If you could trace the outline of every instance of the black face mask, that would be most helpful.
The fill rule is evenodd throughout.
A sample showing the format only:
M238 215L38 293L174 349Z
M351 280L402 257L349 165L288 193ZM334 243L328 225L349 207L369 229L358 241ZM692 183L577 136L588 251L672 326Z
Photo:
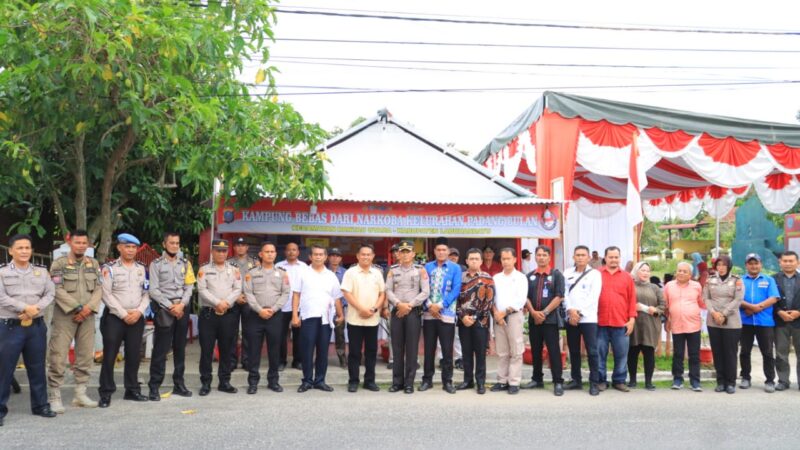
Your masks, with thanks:
M178 253L172 253L166 250L165 251L165 252L170 258L174 258L177 254Z

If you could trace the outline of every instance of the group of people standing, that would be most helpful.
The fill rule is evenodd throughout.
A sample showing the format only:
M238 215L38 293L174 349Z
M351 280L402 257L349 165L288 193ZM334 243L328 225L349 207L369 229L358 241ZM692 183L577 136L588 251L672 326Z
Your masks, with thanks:
M789 389L788 351L791 343L800 348L800 294L797 253L786 251L781 257L782 272L773 278L762 273L760 255L747 254L744 277L733 276L731 259L724 255L717 259L704 287L692 279L692 264L679 262L675 276L663 289L650 282L650 265L638 262L629 273L620 268L620 248L606 248L602 265L594 268L588 247L580 245L573 250L573 266L562 272L551 267L552 249L540 244L533 253L535 264L527 274L518 271L515 249L499 249L499 265L493 258L495 250L471 248L465 253L465 266L459 265L445 237L435 240L434 260L424 265L415 264L414 242L404 240L392 248L397 263L384 271L374 264L375 249L366 243L357 249L358 263L346 270L341 267L341 251L312 244L309 265L299 260L299 247L293 243L286 246L286 259L277 264L277 246L271 242L261 244L257 259L250 258L247 242L240 237L232 246L225 240L213 240L211 261L195 271L180 252L180 235L164 233L163 254L146 268L135 260L140 241L125 232L117 237L118 260L103 266L85 254L89 244L85 230L74 230L68 238L69 254L54 261L50 270L31 264L32 239L24 234L10 238L11 263L0 268L0 426L8 411L7 404L17 361L22 354L31 387L31 409L36 416L53 417L66 411L60 397L70 344L75 340L75 407L109 407L116 388L113 372L120 346L125 345L124 400L160 401L169 350L173 356L173 395L192 396L184 381L188 311L195 283L199 294L200 396L211 394L213 354L218 351L218 391L236 393L229 379L239 360L248 371L248 394L258 393L262 348L266 341L268 359L267 388L280 393L279 374L288 364L288 336L291 329L294 349L291 366L304 372L298 392L334 390L326 382L330 336L336 332L337 354L349 373L348 392L381 390L375 382L379 321L389 322L393 359L391 392L414 393L420 335L424 340L423 378L417 389L423 391L433 388L437 347L441 348L441 388L448 393L471 389L486 393L486 349L493 334L498 356L497 380L488 390L516 394L522 389L544 388L543 349L547 349L555 396L584 388L581 366L582 345L588 359L590 395L596 395L610 387L625 392L636 386L639 354L643 354L645 389L653 390L654 351L661 337L662 319L674 340L672 389L683 388L684 354L688 350L690 387L701 392L699 355L702 309L707 309L709 334L717 376L717 392L735 393L738 351L742 388L750 388L750 354L756 337L763 358L767 392ZM142 393L137 377L147 308L153 313L155 335L147 396ZM105 306L99 321L104 345L98 403L87 395L86 388L93 359L94 322L102 301ZM525 315L534 365L530 382L522 384ZM559 330L566 329L572 380L564 383ZM453 375L456 334L461 345L464 379L456 386ZM55 300L49 343L42 312ZM609 383L606 364L609 347L614 351L614 366ZM344 357L346 323L349 355ZM365 369L362 385L359 371L363 357ZM242 331L241 351L236 350L240 327ZM777 364L778 384L773 383Z

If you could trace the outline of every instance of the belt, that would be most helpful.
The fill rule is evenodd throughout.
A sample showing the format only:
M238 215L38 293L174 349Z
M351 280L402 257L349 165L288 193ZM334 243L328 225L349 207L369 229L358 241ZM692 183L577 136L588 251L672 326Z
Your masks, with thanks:
M212 307L202 307L201 309L204 311L208 311L212 313L216 314L216 309ZM231 307L227 309L225 313L220 315L225 315L233 311L234 310L234 306L231 306Z
M23 322L19 319L15 319L5 318L4 319L0 319L0 323L2 323L11 326L21 326L21 322ZM36 324L43 323L44 321L45 320L41 317L37 317L39 318L34 318L31 325Z

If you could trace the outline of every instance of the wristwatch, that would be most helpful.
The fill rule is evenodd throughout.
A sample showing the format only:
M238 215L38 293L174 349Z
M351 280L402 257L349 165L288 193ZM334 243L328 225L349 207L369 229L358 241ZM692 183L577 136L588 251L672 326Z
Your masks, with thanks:
M83 305L79 305L71 312L75 313L78 313L82 311L83 307Z

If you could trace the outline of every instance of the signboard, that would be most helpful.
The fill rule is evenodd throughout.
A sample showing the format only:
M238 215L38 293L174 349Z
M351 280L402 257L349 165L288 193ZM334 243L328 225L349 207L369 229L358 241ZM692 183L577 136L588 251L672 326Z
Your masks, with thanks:
M395 203L319 202L314 210L309 202L299 201L286 201L273 204L271 200L263 200L249 208L237 210L230 206L221 208L218 212L219 233L311 235L434 237L441 236L470 238L497 238L501 237L558 238L561 226L559 205L436 205Z
M788 214L784 216L784 242L785 250L791 250L800 253L800 214Z

